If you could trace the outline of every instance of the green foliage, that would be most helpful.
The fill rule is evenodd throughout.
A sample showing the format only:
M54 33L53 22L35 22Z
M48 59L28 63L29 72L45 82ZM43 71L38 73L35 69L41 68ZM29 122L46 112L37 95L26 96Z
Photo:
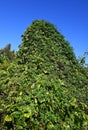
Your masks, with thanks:
M31 26L29 26L24 34L23 36L22 34L22 43L20 47L20 49L18 53L18 57L20 58L21 62L22 63L31 62L31 56L35 58L35 60L38 55L42 61L41 57L42 58L47 61L47 60L51 62L53 59L54 61L52 62L55 62L56 58L58 62L61 56L62 57L63 57L69 60L70 60L75 63L76 61L76 59L72 49L69 45L70 44L66 41L64 39L63 35L60 34L53 25L47 22L43 21L37 21L39 20L35 21L34 21ZM36 57L32 56L35 55L36 55Z
M0 129L3 130L88 130L88 100L87 96L88 90L88 69L80 65L76 59L75 55L72 48L69 44L64 38L56 29L53 25L45 21L35 20L37 21L33 21L32 25L28 27L26 31L22 37L22 43L17 53L17 57L10 62L4 58L7 58L3 56L3 61L0 65Z
M15 58L15 54L14 51L11 51L11 44L8 44L5 48L1 49L0 50L0 63L3 63L4 58L5 59L11 61Z

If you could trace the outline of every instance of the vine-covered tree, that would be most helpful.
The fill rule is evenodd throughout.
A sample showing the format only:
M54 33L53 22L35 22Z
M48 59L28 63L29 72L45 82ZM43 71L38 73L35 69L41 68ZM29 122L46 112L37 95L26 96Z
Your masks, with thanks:
M50 23L43 20L35 20L26 30L22 37L22 43L20 46L15 59L8 65L4 67L0 67L0 105L0 128L3 130L61 130L88 130L88 98L87 94L88 90L88 73L78 62L72 48L69 43L65 39L63 35ZM9 46L7 50L10 50Z
M69 42L67 42L64 38L64 36L60 34L54 26L54 25L48 22L41 20L43 21L36 20L34 21L33 21L32 25L28 27L26 31L22 36L22 44L21 44L19 52L18 57L20 57L22 63L25 63L30 61L30 55L35 55L37 53L41 54L41 57L45 57L46 60L48 58L50 61L52 58L56 59L61 57L59 56L63 56L69 60L70 60L74 63L76 62L76 58L72 48L69 44Z
M22 44L21 44L17 55L18 55L20 65L21 64L27 64L32 68L36 68L38 70L38 74L41 71L47 71L48 73L55 72L61 75L62 72L61 71L66 68L67 65L71 65L72 67L77 64L77 61L74 53L73 50L68 41L65 40L63 35L60 33L58 31L54 26L54 25L50 23L43 20L36 20L34 21L33 21L32 25L27 28L25 32L22 36Z

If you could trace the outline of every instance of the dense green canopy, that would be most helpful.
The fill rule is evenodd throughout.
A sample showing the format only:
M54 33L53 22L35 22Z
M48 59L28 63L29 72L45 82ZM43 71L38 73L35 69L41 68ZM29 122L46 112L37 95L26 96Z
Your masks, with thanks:
M58 62L63 56L65 60L66 59L70 61L70 59L72 63L76 63L76 59L73 51L69 44L64 38L64 36L60 34L52 24L44 21L39 21L37 20L33 22L31 26L29 26L24 34L23 36L22 34L22 43L20 47L19 54L19 56L22 61L22 63L30 62L31 60L31 56L35 58L36 60L35 55L41 58L43 58L43 60L47 61L52 62L52 60L54 60L53 62L57 60Z
M87 95L88 91L88 69L80 65L77 60L73 50L68 41L67 42L62 34L56 29L54 25L50 23L43 20L35 20L26 30L22 37L22 43L19 47L19 49L13 61L8 61L5 57L1 56L2 59L3 57L3 61L0 65L0 105L1 103L0 110L0 129L3 130L88 130L88 99Z

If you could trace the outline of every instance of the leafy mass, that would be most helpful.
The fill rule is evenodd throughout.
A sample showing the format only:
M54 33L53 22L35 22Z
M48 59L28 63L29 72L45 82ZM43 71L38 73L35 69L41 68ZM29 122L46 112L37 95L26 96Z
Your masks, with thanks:
M88 89L88 67L83 66L79 63L69 42L65 40L64 36L56 29L54 25L46 21L42 20L35 20L26 30L22 37L22 43L19 47L19 50L16 52L11 51L9 47L7 50L8 46L5 48L0 50L0 130L87 130L88 128L88 95L87 97Z

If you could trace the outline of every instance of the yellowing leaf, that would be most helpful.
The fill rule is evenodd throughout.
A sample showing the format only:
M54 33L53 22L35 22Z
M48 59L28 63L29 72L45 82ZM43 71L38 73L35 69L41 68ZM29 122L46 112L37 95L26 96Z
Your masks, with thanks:
M22 91L18 94L21 96L22 95Z
M7 122L11 122L12 120L11 116L7 115L5 118L6 123Z
M25 113L24 116L24 117L28 118L32 115L31 110L29 113Z
M44 70L45 75L47 72L47 70Z

